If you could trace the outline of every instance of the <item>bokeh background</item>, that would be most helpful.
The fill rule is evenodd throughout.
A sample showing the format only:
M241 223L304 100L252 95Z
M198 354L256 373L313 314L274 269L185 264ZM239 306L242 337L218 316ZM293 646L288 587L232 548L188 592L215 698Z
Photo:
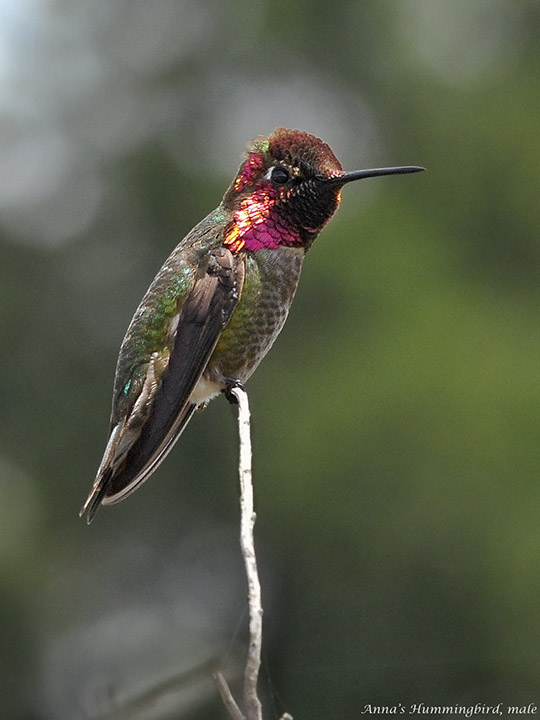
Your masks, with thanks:
M210 720L225 717L206 663L218 662L233 682L246 649L245 583L238 544L236 412L221 398L193 420L177 447L148 483L123 504L102 510L90 528L77 517L104 449L117 351L131 315L155 273L178 240L219 202L239 163L246 142L280 125L307 130L326 139L347 169L394 164L423 164L429 171L421 175L372 180L346 187L340 211L310 252L290 318L273 350L249 384L253 421L258 547L265 601L265 646L261 685L267 718L289 711L297 718L356 718L364 705L484 703L523 704L540 701L540 214L540 6L536 0L339 0L250 1L192 0L1 0L0 5L0 322L3 352L0 451L0 716L6 720L133 718Z

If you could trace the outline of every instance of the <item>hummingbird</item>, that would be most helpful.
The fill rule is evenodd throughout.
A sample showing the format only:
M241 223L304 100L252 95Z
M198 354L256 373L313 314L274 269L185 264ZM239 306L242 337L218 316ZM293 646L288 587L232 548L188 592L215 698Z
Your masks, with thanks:
M340 205L342 187L353 181L378 176L418 172L425 168L414 166L389 167L345 172L328 144L307 132L277 128L268 137L259 137L250 144L239 169L220 205L188 233L163 264L135 312L120 348L115 376L108 442L93 487L80 513L90 523L100 505L111 505L126 498L152 474L168 454L197 409L203 409L212 398L223 392L234 403L233 388L247 381L271 347L285 323L296 289L306 252Z

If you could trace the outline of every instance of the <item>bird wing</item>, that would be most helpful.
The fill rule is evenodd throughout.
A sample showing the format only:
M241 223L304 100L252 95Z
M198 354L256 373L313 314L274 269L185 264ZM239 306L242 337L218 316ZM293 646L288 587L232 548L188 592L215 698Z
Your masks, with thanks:
M144 299L129 328L120 353L109 440L93 487L81 511L90 522L101 504L111 504L124 498L139 486L158 466L180 435L196 408L190 397L209 360L223 329L229 320L241 294L245 271L244 262L234 257L228 249L221 247L209 254L190 283L178 302L178 311L170 315L167 322L167 341L148 354L145 363L130 362L137 354L137 345L152 338L152 330L140 328L145 303ZM165 273L172 271L166 264L146 294L157 295Z

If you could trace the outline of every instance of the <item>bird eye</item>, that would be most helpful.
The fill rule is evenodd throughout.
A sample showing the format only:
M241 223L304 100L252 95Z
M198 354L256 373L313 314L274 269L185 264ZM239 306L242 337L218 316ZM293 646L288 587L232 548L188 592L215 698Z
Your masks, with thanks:
M284 168L279 166L275 166L270 169L268 174L270 180L276 184L281 185L285 184L289 181L290 177L289 172Z

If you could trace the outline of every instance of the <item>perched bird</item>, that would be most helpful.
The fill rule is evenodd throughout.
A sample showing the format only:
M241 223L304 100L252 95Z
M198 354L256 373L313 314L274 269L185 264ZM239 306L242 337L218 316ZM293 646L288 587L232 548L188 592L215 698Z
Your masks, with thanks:
M304 132L277 128L270 136L255 139L219 207L194 227L173 251L153 281L135 313L121 346L114 385L109 440L92 489L81 511L90 523L100 504L107 505L121 501L147 479L167 455L196 410L218 394L246 382L270 348L282 328L294 296L305 254L338 207L343 186L354 180L383 175L416 172L424 168L412 166L345 172L329 146L318 138Z

